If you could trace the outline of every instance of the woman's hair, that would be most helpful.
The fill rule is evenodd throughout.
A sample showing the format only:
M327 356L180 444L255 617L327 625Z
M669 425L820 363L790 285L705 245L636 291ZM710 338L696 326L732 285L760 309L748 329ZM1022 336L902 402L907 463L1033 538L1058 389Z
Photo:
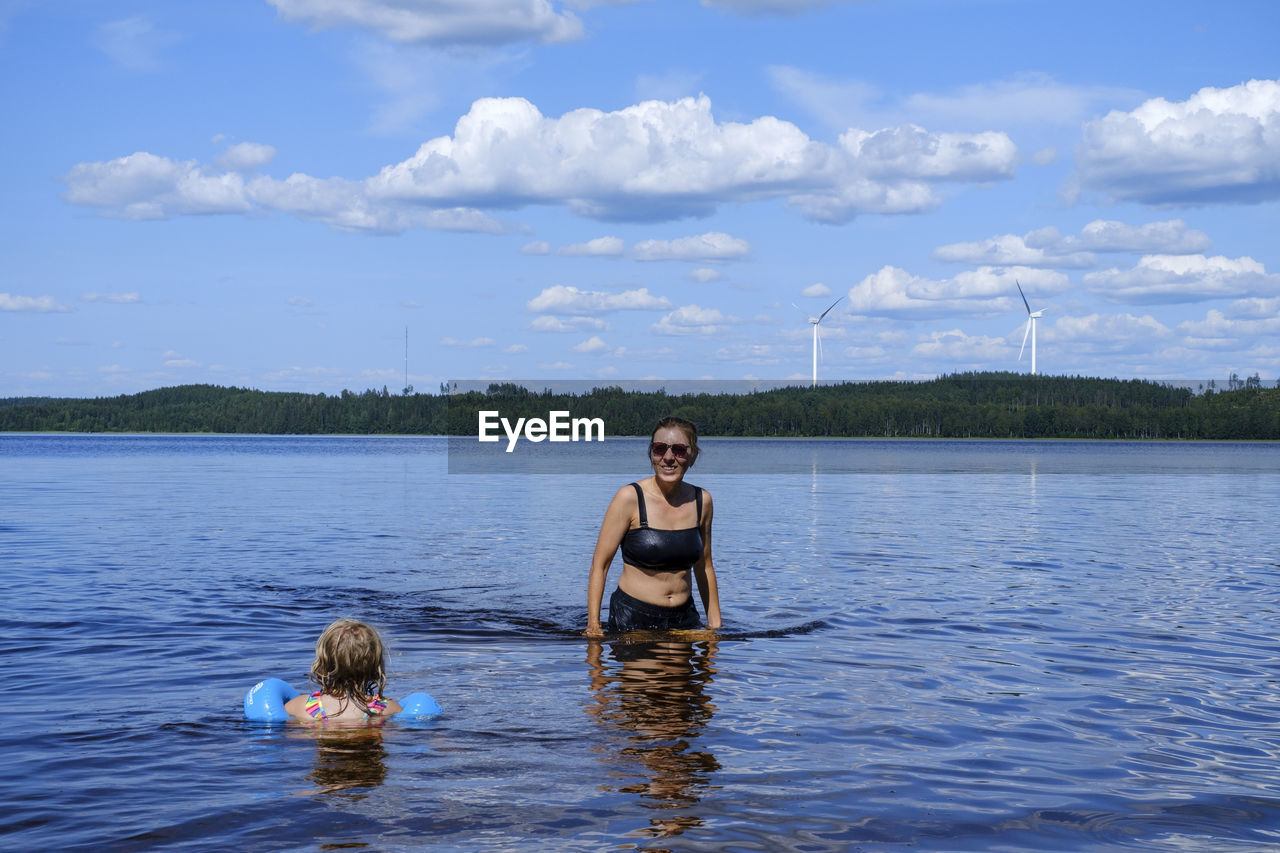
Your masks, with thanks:
M692 467L698 455L698 435L696 426L689 420L673 416L668 416L661 419L654 428L651 434L651 445L658 431L667 428L676 428L682 430L687 436L690 448L687 467Z
M380 637L375 629L359 621L344 618L331 623L322 633L316 643L316 656L310 671L311 680L327 694L343 699L352 699L363 712L368 712L366 701L368 696L381 696L385 687L386 651Z

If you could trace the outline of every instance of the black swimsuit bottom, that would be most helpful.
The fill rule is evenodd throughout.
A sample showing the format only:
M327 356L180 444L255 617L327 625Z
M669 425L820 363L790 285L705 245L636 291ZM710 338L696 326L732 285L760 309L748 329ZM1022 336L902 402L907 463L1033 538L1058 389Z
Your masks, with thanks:
M701 623L692 596L681 605L672 607L650 604L627 594L620 589L616 589L610 599L607 631L614 634L632 630L690 629L699 627Z

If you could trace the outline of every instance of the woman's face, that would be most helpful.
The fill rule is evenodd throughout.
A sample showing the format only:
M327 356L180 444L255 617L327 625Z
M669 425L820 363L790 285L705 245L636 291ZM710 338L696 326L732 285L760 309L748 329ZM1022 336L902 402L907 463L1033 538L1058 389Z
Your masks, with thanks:
M674 426L659 429L653 435L650 447L650 458L656 478L661 481L677 482L681 480L694 458L695 454L690 438L683 429ZM655 446L667 445L661 456L655 452Z

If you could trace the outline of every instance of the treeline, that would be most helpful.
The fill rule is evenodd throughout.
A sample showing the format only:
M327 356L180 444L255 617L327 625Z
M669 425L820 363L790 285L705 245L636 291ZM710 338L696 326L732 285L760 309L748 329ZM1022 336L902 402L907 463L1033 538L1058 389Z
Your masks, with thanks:
M609 435L645 435L662 415L674 414L694 421L704 435L743 436L1167 439L1280 439L1280 390L1250 386L1200 394L1150 381L986 373L953 375L926 382L867 382L776 389L743 394L672 394L605 387L578 394L555 393L504 383L490 385L486 391L393 395L385 389L335 395L274 392L203 385L173 387L118 397L86 399L28 398L0 400L0 431L128 432L286 434L477 434L478 411L495 410L512 425L520 418L547 418L550 411L569 411L574 418L602 418Z

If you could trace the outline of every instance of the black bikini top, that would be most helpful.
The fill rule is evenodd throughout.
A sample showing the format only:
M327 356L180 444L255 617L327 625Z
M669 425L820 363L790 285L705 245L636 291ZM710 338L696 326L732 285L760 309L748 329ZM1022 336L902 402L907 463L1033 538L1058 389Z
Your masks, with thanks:
M698 526L679 530L656 529L648 527L646 506L642 489L638 483L631 483L637 492L640 527L628 530L623 538L621 547L624 563L646 570L684 571L690 569L702 555L703 547L700 531L702 500L702 490L694 486Z

